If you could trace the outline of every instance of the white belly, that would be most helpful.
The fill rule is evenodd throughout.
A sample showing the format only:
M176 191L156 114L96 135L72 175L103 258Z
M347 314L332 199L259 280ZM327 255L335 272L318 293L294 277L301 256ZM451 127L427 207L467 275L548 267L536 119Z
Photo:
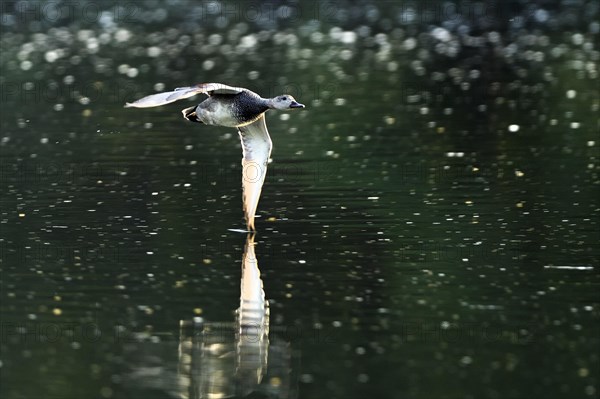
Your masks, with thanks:
M239 124L232 112L230 104L218 102L213 102L207 107L200 104L196 112L199 119L204 123L210 125L214 125L230 127L235 127Z

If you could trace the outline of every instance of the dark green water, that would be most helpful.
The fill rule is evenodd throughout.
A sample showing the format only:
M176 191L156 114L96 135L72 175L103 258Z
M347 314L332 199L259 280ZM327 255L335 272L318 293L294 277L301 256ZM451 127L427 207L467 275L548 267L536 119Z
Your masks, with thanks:
M597 2L586 2L575 10L557 4L547 10L492 6L483 18L476 3L465 9L463 25L448 25L419 9L411 20L400 3L353 6L345 2L289 4L302 16L278 19L263 9L260 19L237 3L133 2L99 7L112 14L100 14L83 4L56 19L42 3L3 4L1 49L0 220L1 319L0 396L4 398L163 398L167 397L336 398L588 398L598 397L600 336L599 127ZM301 111L266 114L274 148L258 211L255 251L270 315L248 331L239 332L240 282L246 235L227 230L242 228L240 147L235 130L191 124L181 118L180 110L200 101L200 97L154 109L124 109L122 104L148 94L198 82L219 82L248 88L266 96L289 92L308 107ZM232 7L227 20L220 20L215 4Z

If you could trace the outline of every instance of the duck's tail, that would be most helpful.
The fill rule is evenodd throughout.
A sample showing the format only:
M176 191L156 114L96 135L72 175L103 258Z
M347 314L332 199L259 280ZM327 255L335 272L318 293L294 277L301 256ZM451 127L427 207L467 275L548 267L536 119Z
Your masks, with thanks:
M189 121L193 122L202 123L203 123L198 117L195 111L197 107L198 106L194 106L182 110L183 117Z

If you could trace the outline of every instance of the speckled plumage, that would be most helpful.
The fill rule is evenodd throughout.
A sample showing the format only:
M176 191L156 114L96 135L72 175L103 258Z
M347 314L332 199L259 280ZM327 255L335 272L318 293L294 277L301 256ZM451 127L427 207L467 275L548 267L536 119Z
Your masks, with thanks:
M263 113L269 109L266 101L256 94L246 90L236 94L216 94L212 95L197 106L194 111L199 120L205 124L235 127L243 126L257 120Z

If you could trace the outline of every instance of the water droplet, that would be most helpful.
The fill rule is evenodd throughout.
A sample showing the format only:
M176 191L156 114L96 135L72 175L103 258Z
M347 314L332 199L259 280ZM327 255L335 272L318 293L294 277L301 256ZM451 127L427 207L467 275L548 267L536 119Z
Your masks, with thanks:
M136 68L130 68L126 73L128 77L133 78L137 76L139 74L139 70Z
M33 65L33 63L31 61L27 60L22 62L21 61L20 68L25 71L31 69L31 68Z
M47 52L46 52L44 57L47 62L52 63L58 59L59 57L58 53L55 51L49 51Z
M150 57L158 57L162 52L162 50L158 47L154 46L147 48L147 55Z
M215 64L215 62L211 60L205 60L202 65L203 69L206 70L210 70L214 68Z

